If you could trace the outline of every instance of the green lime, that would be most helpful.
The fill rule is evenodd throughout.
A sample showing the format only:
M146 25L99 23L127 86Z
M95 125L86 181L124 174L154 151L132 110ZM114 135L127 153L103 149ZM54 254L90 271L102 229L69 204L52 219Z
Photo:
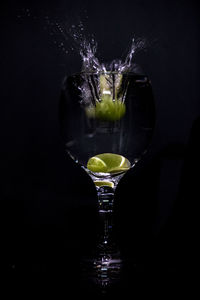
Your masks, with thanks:
M110 75L108 74L102 74L102 76L101 74L99 78L100 92L103 93L105 91L109 91L110 89L109 79Z
M90 106L86 108L86 114L88 118L94 118L98 119L102 121L116 121L121 119L125 114L126 109L125 105L121 100L117 100L113 101L110 95L103 95L101 100L100 102L96 102L96 106Z
M95 114L96 112L96 118L97 118L103 121L115 121L119 120L124 116L126 109L125 104L119 100L115 100L114 102L110 95L103 95L101 101L101 102L96 103L96 109Z
M95 156L91 158L90 158L87 164L87 168L92 171L95 172L105 172L107 171L107 167L103 160L100 158L96 156Z
M95 185L99 187L104 186L108 186L112 188L114 187L114 183L109 181L94 181Z
M104 154L99 154L89 159L88 164L87 162L87 167L90 171L94 172L111 173L118 173L123 171L127 171L131 166L131 165L128 159L127 159L123 156L118 154L108 153L102 153Z
M96 101L95 105L93 104L85 108L86 114L88 118L94 118L98 119L102 121L115 121L119 120L124 116L126 111L126 107L125 105L121 100L119 94L122 82L122 74L119 74L115 76L114 88L115 90L115 95L113 95L113 79L111 75L109 74L102 74L99 78L100 97L99 101Z
M101 74L99 78L99 83L100 91L101 95L108 94L112 96L113 90L113 85L115 89L115 98L117 98L119 92L122 84L122 79L123 77L121 73L116 73L114 76L114 80L113 78L113 74L109 74L110 73L106 74Z

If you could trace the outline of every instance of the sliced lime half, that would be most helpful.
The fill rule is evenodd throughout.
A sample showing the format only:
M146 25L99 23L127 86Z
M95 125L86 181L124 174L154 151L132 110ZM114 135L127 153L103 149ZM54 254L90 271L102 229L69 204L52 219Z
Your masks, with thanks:
M101 153L103 154L99 154L93 157L88 160L87 167L90 171L100 173L98 172L105 173L117 173L121 172L126 171L129 169L130 169L131 165L128 159L123 156L118 154L108 153Z

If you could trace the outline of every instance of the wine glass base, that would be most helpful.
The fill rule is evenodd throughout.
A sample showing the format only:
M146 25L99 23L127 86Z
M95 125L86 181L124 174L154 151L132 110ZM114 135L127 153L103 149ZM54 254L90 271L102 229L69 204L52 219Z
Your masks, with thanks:
M96 282L101 288L105 289L105 288L110 286L120 280L120 276L122 264L122 261L119 256L119 252L115 254L109 255L104 255L94 260L94 264L93 264L95 272L96 278L95 277Z
M82 279L89 284L93 285L96 288L102 292L100 293L106 293L107 290L115 285L120 281L121 275L122 261L119 257L119 253L114 254L110 255L105 255L97 258L91 259L84 259L82 262Z

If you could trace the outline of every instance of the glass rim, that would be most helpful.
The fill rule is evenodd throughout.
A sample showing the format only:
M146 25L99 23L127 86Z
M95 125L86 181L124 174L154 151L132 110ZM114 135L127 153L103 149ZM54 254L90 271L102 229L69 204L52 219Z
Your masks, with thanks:
M71 77L83 75L94 75L111 74L115 75L116 74L128 75L135 76L149 77L144 73L139 73L139 72L137 73L133 71L121 71L123 72L115 71L79 71L81 72L77 72L70 74L68 74L67 77Z

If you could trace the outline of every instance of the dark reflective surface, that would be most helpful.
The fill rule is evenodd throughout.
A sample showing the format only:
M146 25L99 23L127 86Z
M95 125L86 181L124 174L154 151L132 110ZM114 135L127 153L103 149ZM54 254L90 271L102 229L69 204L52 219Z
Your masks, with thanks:
M29 205L25 207L25 213L30 215L22 226L19 213L21 209L22 199L16 203L14 199L7 199L4 209L6 220L6 265L10 283L17 286L17 291L23 292L27 288L37 294L40 286L45 296L54 292L56 296L63 294L67 296L70 291L77 294L105 297L104 296L128 295L130 291L134 295L163 295L165 289L165 295L171 294L173 288L177 294L189 289L192 294L190 279L195 285L194 271L197 260L198 247L197 238L199 225L196 200L199 195L194 169L199 166L199 158L197 148L196 139L199 133L199 120L194 125L188 147L183 151L183 147L175 146L167 148L156 156L144 162L143 166L128 174L121 182L116 193L115 216L115 222L120 239L120 250L124 260L119 280L111 285L106 289L101 288L90 274L83 272L83 267L81 263L86 255L91 255L98 240L98 234L101 229L101 222L98 216L97 202L95 191L88 195L80 197L77 191L72 189L68 191L56 190L56 186L46 185L44 189L38 185L37 195L31 194L31 185L27 186L27 192L23 197L29 197ZM164 222L159 221L165 219L162 209L165 190L164 186L167 185L166 190L170 189L170 185L178 178L174 176L171 184L169 178L176 172L180 181L180 187L174 201L173 208L169 207L169 214ZM76 177L74 177L71 182L75 188ZM162 187L161 195L157 191ZM134 195L129 192L134 188ZM128 201L130 209L126 210ZM35 216L31 221L30 216ZM170 191L172 197L174 191Z

